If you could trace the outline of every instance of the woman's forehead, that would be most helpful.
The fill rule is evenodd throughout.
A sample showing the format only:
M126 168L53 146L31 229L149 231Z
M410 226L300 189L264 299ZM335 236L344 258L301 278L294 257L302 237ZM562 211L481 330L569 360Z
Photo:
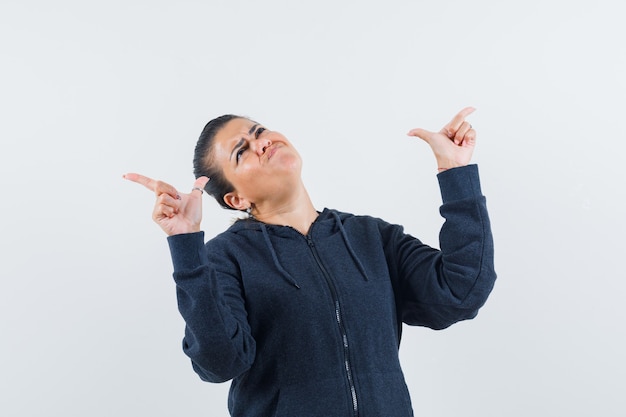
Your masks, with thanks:
M217 160L229 159L232 150L243 137L252 133L258 125L257 123L245 118L237 118L228 122L216 133L213 147L215 152L215 156Z
M259 124L249 119L243 118L237 118L230 121L217 133L216 137L219 138L220 137L224 140L232 141L233 140L239 140L242 134L250 134L254 131L254 127Z

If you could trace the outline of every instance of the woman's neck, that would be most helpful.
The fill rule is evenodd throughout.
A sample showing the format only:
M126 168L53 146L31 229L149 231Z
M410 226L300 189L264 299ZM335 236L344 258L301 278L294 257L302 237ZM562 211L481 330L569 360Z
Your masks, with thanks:
M308 234L311 225L319 215L312 203L306 189L302 186L298 192L291 194L291 198L278 202L267 202L255 206L252 213L256 219L265 223L292 227L304 235Z

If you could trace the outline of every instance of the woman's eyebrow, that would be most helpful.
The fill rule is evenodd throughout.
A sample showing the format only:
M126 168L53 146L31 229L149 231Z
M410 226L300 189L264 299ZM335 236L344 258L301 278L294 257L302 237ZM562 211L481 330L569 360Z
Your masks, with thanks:
M236 149L242 146L245 140L243 137L235 146L232 150L230 156L229 155L229 160L233 159L232 158L232 156Z

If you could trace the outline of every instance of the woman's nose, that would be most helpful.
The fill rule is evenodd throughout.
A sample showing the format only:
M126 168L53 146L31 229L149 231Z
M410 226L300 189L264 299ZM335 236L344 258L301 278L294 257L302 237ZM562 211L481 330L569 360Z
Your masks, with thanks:
M254 145L254 149L256 153L260 156L264 154L266 150L272 143L270 139L266 138L260 138L253 141Z

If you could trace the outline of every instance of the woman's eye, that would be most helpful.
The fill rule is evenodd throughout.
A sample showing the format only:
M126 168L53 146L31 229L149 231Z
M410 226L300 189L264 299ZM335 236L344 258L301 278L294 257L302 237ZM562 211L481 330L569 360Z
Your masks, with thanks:
M243 152L248 148L244 147L241 147L236 154L236 160L238 163L243 154Z
M255 137L258 139L262 133L267 129L265 128L262 127L258 128L256 132Z

